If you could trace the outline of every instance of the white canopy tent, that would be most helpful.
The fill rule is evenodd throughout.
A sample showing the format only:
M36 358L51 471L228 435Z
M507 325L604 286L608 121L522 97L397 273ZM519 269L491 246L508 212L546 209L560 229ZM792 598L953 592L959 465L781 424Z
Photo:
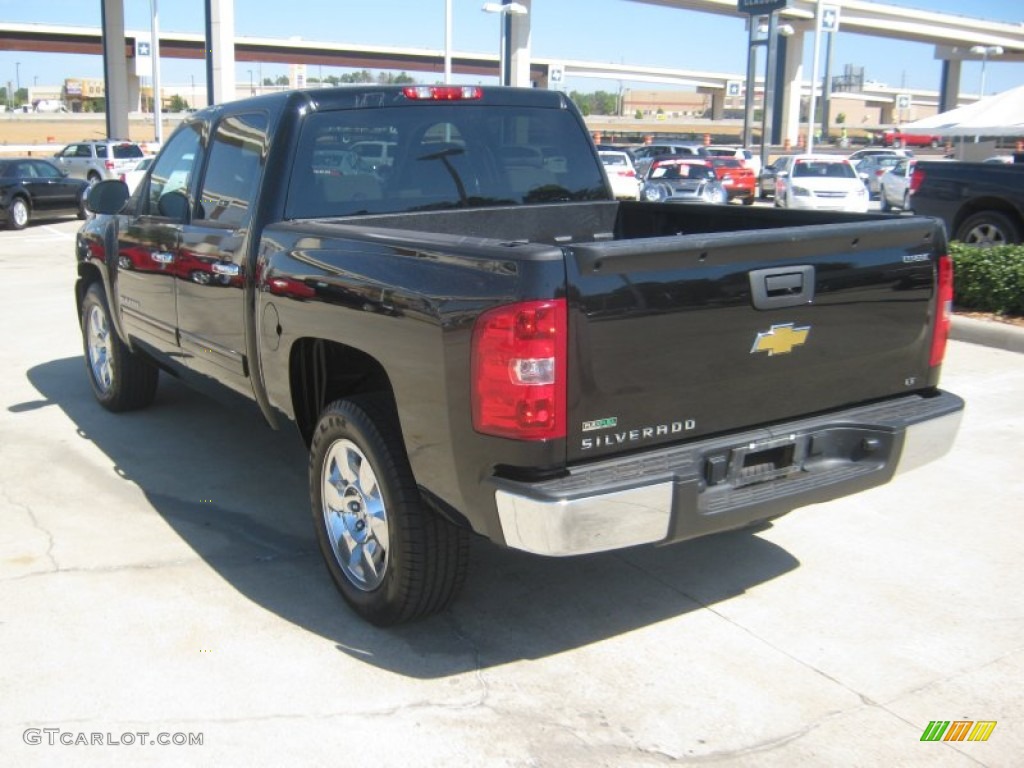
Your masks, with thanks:
M905 133L922 135L940 135L946 137L1024 137L1024 85L1022 85L967 105L904 125L901 130Z

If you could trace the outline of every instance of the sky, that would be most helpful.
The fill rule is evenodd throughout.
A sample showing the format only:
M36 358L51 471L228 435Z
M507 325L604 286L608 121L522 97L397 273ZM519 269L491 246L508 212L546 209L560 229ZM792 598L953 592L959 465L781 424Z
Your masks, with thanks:
M534 56L742 74L746 66L746 30L740 19L677 9L626 0L532 0L532 51ZM240 36L287 38L295 36L315 41L444 49L444 0L235 0L235 31ZM894 86L938 91L942 71L931 46L842 32L841 24L835 43L833 75L848 64L864 67L866 78ZM0 51L0 84L20 82L21 86L61 84L66 77L102 77L102 59L97 56ZM0 0L0 19L7 22L28 22L99 27L101 0ZM484 0L453 0L452 48L457 52L491 53L498 49L498 16L480 11ZM1024 0L887 0L890 4L998 21L1024 23ZM203 0L157 0L160 30L203 34ZM1002 63L989 59L985 73L986 93L995 93L1024 83L1024 63ZM204 62L164 58L160 75L164 86L205 81ZM151 0L124 0L126 29L149 30ZM566 88L583 92L618 89L618 82L569 77ZM965 61L962 72L962 92L978 92L982 64ZM339 75L348 70L333 67L309 67L308 77ZM265 78L288 73L286 65L263 64L260 69ZM247 82L252 62L236 65L237 82ZM804 72L811 73L811 35L807 35ZM422 82L433 82L435 75L410 73ZM623 82L623 88L654 88L648 84Z

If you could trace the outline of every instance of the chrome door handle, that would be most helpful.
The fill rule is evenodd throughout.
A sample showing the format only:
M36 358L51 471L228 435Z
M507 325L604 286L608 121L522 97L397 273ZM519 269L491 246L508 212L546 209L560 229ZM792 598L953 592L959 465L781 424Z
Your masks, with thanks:
M174 260L174 254L170 252L156 251L151 253L151 257L153 261L162 264L171 264Z
M212 271L217 274L228 276L237 276L240 271L239 265L232 263L226 263L216 262L212 264Z

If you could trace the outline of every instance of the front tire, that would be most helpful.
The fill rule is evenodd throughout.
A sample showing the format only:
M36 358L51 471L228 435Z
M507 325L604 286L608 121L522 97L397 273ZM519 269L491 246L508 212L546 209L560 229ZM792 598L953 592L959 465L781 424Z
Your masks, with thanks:
M89 287L82 303L82 328L85 362L90 383L97 401L105 408L113 412L120 412L141 409L151 404L155 397L159 371L150 361L132 352L121 340L112 324L109 310L104 292L99 284L95 283Z
M314 434L310 449L309 481L314 528L322 555L336 587L354 611L375 625L388 627L446 610L465 581L468 558L468 534L426 506L415 482L389 401L375 396L360 396L333 402L324 409Z

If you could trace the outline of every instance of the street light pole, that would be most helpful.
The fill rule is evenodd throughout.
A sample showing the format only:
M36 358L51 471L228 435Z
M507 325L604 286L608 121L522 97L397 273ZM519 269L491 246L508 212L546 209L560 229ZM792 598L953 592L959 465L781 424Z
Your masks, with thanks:
M447 85L451 83L452 75L452 0L445 0L445 46L444 69L444 83Z
M750 16L748 23L748 36L747 69L744 102L744 120L742 136L743 146L748 147L752 145L753 139L753 114L756 82L757 56L757 49L766 42L759 36L760 22L760 17Z
M499 14L501 19L499 45L499 85L510 85L510 79L506 60L508 56L508 46L507 41L510 23L510 15L524 15L528 13L527 7L521 3L508 0L502 0L502 2L487 2L481 7L484 12Z
M155 141L159 146L163 140L161 91L160 72L160 57L158 11L158 0L150 0L151 16L151 45L152 67Z
M16 85L15 98L16 98L21 89L20 84L20 62L16 62Z
M815 27L815 34L813 48L811 87L809 97L808 133L806 141L806 150L809 154L813 152L815 138L817 98L819 64L820 60L820 49L822 30L822 10L821 0L816 0Z
M1003 54L1004 50L1001 46L995 45L975 45L970 48L971 53L982 55L982 64L980 82L980 97L984 99L985 93L986 67L988 56L993 55L997 56Z

